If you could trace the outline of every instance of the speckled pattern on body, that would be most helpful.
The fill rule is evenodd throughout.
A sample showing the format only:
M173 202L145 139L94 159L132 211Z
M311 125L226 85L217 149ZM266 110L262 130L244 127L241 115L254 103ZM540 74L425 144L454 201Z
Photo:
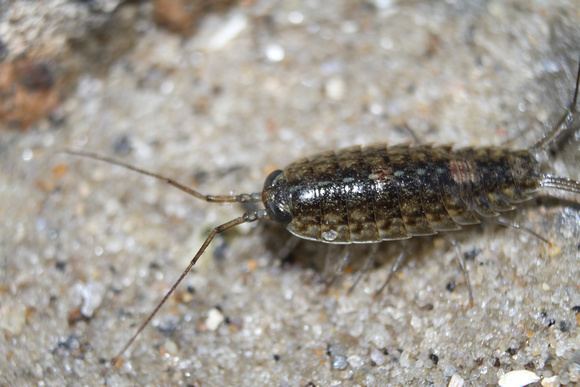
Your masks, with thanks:
M290 215L287 229L299 237L331 243L368 243L386 240L398 240L418 236L432 235L438 232L457 230L463 225L478 224L482 217L492 217L514 208L514 204L528 200L540 185L539 164L528 151L497 148L467 148L455 150L448 146L390 146L378 144L362 148L358 146L311 156L290 164L272 183L287 192L287 197L279 196L271 199L285 204ZM267 208L270 203L265 193Z

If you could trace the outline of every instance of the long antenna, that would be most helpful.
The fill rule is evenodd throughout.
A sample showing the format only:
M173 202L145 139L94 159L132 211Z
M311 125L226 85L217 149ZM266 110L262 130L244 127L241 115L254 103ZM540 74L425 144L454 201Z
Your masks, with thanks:
M124 354L150 322L203 254L216 235L241 224L255 221L262 218L266 218L267 214L265 210L257 210L255 211L246 213L240 217L233 219L214 228L209 234L188 265L159 302L140 325L136 331L112 360L111 364L116 367L120 365L121 358ZM92 152L64 149L60 153L83 157L103 162L114 165L163 181L180 190L196 198L209 202L226 203L243 202L256 202L261 201L261 194L259 193L232 195L205 195L173 179L154 172L148 171L124 162Z
M111 361L111 364L116 367L120 365L120 360L123 355L150 322L177 287L191 270L201 256L205 251L216 235L244 223L251 222L267 216L264 210L260 210L252 213L247 213L240 217L231 220L214 228L210 233L195 255L194 255L189 264L156 306L149 314L136 331L119 352Z
M569 130L574 120L574 116L577 111L576 107L578 99L580 84L580 57L579 59L575 87L573 98L571 104L567 107L566 111L563 115L547 134L530 147L531 150L544 150L554 143L562 133Z
M180 190L190 195L207 202L220 203L232 203L237 202L241 203L250 202L256 202L261 201L261 194L257 193L233 195L205 195L171 178L149 171L143 169L121 161L95 153L68 149L66 149L59 152L75 156L83 157L111 164L163 181Z

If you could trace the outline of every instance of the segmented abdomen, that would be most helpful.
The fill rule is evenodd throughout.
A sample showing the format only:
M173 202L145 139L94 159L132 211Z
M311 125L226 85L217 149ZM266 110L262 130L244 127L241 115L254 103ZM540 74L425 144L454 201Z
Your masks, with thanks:
M283 172L288 183L292 220L288 226L289 231L301 237L333 243L360 243L399 239L459 229L463 225L479 223L482 217L493 216L513 208L513 204L526 200L539 186L540 177L537 163L527 150L517 151L493 147L453 149L447 146L423 146L411 147L404 145L388 147L384 143L363 148L354 147L332 152L327 152L292 163Z

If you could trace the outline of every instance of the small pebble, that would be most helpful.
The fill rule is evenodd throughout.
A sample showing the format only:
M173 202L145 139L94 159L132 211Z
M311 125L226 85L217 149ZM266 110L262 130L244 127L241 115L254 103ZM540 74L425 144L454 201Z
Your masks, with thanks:
M208 316L206 320L206 325L208 330L213 331L215 331L224 320L224 315L217 308L213 308L208 312Z
M26 309L24 305L14 305L4 304L0 309L0 328L1 328L9 332L10 334L15 335L20 334L25 324L26 320Z
M172 354L176 354L178 350L176 343L170 340L167 340L164 345L164 348L167 353Z
M556 387L560 386L560 379L558 375L554 375L554 376L544 378L541 382L541 385L544 387Z
M293 24L297 25L302 23L304 20L304 16L301 12L297 11L293 11L288 14L288 21Z
M364 365L364 361L362 357L354 355L348 357L348 363L349 363L351 367L355 369L360 368Z
M448 387L463 387L465 382L463 378L458 374L453 374L448 384Z
M324 88L326 96L330 99L337 101L342 100L345 94L346 88L345 82L341 78L333 77L326 82Z
M278 44L270 44L266 46L265 50L265 54L268 60L272 62L279 62L283 60L285 56L285 52L283 48L283 47Z
M103 284L91 282L86 284L79 284L75 285L73 291L76 295L81 300L80 305L80 311L83 317L90 318L93 316L94 312L102 303L105 290Z
M25 149L22 153L21 157L23 161L29 161L33 159L34 155L33 151L30 149Z
M233 15L219 28L215 32L208 41L205 46L206 50L215 51L220 50L242 33L247 28L248 24L247 18L244 14L238 13Z
M348 362L346 356L342 355L336 355L331 357L331 365L333 369L340 370L345 370L348 366Z
M550 286L546 283L542 283L542 289L545 291L549 291L551 290Z
M384 364L386 359L384 355L381 351L377 349L373 349L371 352L370 357L372 361L373 362L378 366L380 366Z
M507 373L501 376L498 382L500 387L522 387L539 381L540 377L534 373L530 371L526 370L515 370Z

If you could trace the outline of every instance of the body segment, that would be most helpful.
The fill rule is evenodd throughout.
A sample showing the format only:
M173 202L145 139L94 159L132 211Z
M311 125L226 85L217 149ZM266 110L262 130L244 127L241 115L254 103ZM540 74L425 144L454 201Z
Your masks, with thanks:
M401 239L459 229L463 225L479 223L482 217L490 217L513 208L513 204L529 199L540 186L539 165L530 152L495 148L464 148L455 150L447 146L416 146L400 145L389 147L383 143L366 147L353 147L333 152L326 152L296 161L277 174L278 186L277 193L283 192L288 231L300 237L332 243L364 243ZM268 194L264 200L268 208Z

